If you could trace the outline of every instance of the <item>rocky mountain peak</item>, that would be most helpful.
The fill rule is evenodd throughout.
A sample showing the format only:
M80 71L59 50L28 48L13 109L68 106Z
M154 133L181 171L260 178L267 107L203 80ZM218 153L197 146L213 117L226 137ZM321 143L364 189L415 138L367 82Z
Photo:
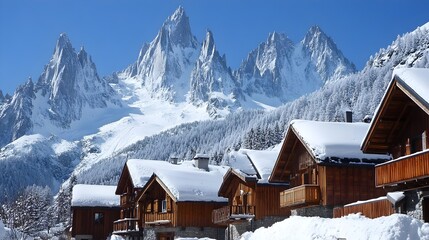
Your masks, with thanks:
M214 40L212 32L209 30L207 30L206 35L206 37L202 45L200 57L205 59L211 57L213 57L215 53L217 53L216 49L215 48Z
M334 41L327 35L325 34L319 26L312 26L308 31L301 43L303 47L304 51L308 52L310 56L316 67L317 72L319 73L322 79L325 83L334 80L346 75L352 73L356 71L355 65L348 60L338 48Z
M163 40L168 36L168 38L171 42L172 45L178 45L185 48L188 47L197 48L197 40L192 34L190 26L189 19L185 12L183 7L180 6L164 23L158 35L160 35L160 39Z

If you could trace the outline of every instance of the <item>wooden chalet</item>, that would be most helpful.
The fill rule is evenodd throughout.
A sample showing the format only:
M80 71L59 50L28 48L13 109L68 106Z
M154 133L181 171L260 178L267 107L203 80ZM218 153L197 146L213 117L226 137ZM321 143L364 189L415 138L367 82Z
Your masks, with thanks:
M141 226L144 230L143 235L156 235L156 239L172 239L176 237L206 237L218 239L224 239L224 229L216 225L212 221L211 214L213 210L227 205L227 199L217 196L217 192L227 168L216 166L208 166L209 157L199 155L192 161L186 161L179 165L170 164L169 168L157 169L146 183L138 197L139 213L139 217L141 220Z
M292 208L292 214L308 216L315 216L332 217L332 211L334 207L354 202L360 200L364 200L386 195L384 189L376 189L374 185L374 164L385 162L391 158L387 155L379 154L364 154L360 149L360 145L370 125L366 123L336 122L324 122L301 120L295 120L291 122L270 178L270 182L277 183L282 183L286 182L290 184L290 188L280 193L280 207Z
M406 198L403 212L407 212L412 215L427 222L429 221L429 140L428 136L429 126L429 69L404 68L394 70L393 77L375 114L368 132L362 144L362 150L367 153L388 154L392 154L393 160L376 166L375 169L375 186L391 191L404 191Z
M125 164L120 176L116 189L115 194L120 196L120 216L114 221L113 225L114 233L118 235L124 236L130 239L139 239L142 234L142 230L138 228L141 224L141 219L138 218L138 213L136 197L141 191L144 185L153 172L153 168L146 169L145 166L144 161L137 159L130 159Z
M120 210L119 205L119 197L115 195L116 186L90 185L78 184L73 187L71 204L72 214L72 237L77 240L90 239L106 239L113 231L113 221L119 218L119 214Z
M230 153L228 165L232 166L225 176L217 194L228 199L228 206L217 209L213 211L213 222L220 225L227 226L227 235L229 239L234 239L246 231L253 230L262 226L267 227L275 222L280 221L290 216L290 210L287 208L280 208L279 197L280 192L288 188L288 184L282 183L269 183L268 179L273 167L279 151L269 151L242 150Z

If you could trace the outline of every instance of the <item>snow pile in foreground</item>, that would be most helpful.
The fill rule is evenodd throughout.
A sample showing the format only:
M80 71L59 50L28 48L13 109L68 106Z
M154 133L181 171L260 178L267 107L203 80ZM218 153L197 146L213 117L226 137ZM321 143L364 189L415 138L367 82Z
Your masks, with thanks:
M293 216L268 228L259 228L254 233L250 232L244 233L241 238L242 240L265 239L275 240L278 239L294 239L307 240L322 239L326 240L347 239L352 239L356 240L360 239L371 240L389 239L402 240L408 240L429 239L429 224L425 223L406 215L400 214L395 214L390 216L373 219L369 219L359 214L353 214L340 218L331 219L315 217L305 217Z

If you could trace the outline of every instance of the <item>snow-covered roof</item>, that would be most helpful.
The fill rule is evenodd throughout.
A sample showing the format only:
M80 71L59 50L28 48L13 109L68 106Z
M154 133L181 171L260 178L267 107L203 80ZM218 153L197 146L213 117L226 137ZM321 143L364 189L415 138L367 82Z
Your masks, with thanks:
M129 159L126 163L134 188L142 188L147 182L154 172L158 169L167 169L172 166L172 164L164 161L156 160Z
M393 78L402 84L406 86L416 94L416 97L420 97L426 104L428 107L429 103L429 68L398 68L393 71Z
M218 196L218 190L223 180L223 177L227 170L227 168L225 167L209 165L209 171L199 169L194 166L193 161L185 161L180 164L172 164L164 161L133 159L129 159L126 163L130 173L133 183L135 187L144 187L149 179L154 174L158 177L177 201L209 201L224 202L228 200Z
M77 184L73 187L72 194L71 206L76 207L118 207L120 204L120 200L118 195L115 195L116 186L98 185Z
M257 150L241 149L230 153L228 165L236 171L244 176L253 176L258 179L258 183L267 183L272 171L278 156L280 148L275 148L270 150Z
M367 154L362 152L360 148L361 143L370 125L366 123L327 122L303 120L292 120L290 126L294 131L318 162L337 162L341 163L341 159L358 159L362 161L369 160L390 160L390 155L374 154Z

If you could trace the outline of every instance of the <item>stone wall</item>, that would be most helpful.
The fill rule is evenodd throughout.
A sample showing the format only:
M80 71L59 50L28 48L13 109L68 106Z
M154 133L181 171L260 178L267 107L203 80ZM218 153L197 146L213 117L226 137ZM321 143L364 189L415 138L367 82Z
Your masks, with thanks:
M145 227L143 231L143 240L156 240L157 233L167 233L171 232L174 233L175 238L181 237L184 238L195 238L193 237L200 238L211 238L219 240L224 240L224 228L201 227Z
M423 220L423 199L427 197L429 197L429 191L408 191L404 193L406 197L405 202L405 208L406 214L420 220Z
M275 223L283 220L287 218L288 217L265 217L267 218L257 220L247 221L236 222L229 225L229 226L225 231L225 240L238 240L242 234L249 231L253 231L261 227L269 227L273 225Z
M310 217L317 216L327 218L333 218L333 208L331 207L323 206L317 205L319 206L314 206L303 208L302 208L291 210L291 215L294 216L303 216Z

